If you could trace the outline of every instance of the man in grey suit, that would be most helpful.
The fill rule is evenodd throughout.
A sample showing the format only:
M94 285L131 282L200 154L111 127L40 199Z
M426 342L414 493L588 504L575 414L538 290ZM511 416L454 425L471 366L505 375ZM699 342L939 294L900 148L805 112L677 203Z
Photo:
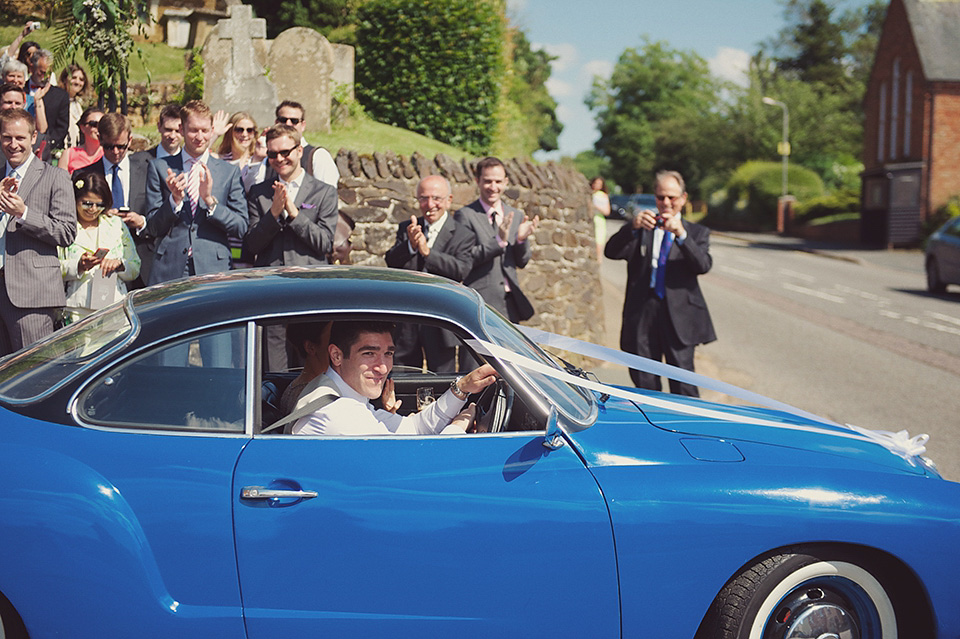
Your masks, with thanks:
M302 148L300 135L297 128L281 124L268 129L266 136L267 158L275 179L268 179L253 186L247 197L249 228L244 239L246 251L254 256L254 266L289 265L315 265L328 263L327 254L332 251L335 232L338 220L338 195L336 189L310 175L301 165ZM285 342L285 329L280 326L267 327L267 370L286 370L290 359Z
M454 220L472 230L476 242L472 250L472 268L463 283L477 290L488 304L499 311L514 323L530 319L535 311L520 289L516 269L525 267L530 259L532 252L527 240L539 226L539 216L530 219L519 211L503 202L501 197L507 185L506 171L503 162L494 157L487 157L479 162L476 168L476 177L480 194L479 199L456 212Z
M180 154L155 159L151 162L147 177L147 233L157 238L153 264L148 285L192 275L227 271L230 267L230 249L227 236L242 238L248 227L246 206L238 167L210 155L213 115L208 106L196 100L187 103L181 110L184 144Z
M21 108L0 112L0 146L6 159L5 176L0 183L0 285L0 354L9 354L53 333L55 312L65 304L65 295L56 248L69 246L75 238L77 227L76 206L68 174L36 158L31 151L37 137L33 116Z
M460 282L472 269L471 250L474 244L473 232L455 221L448 213L452 200L451 187L445 177L434 175L422 178L417 188L417 200L422 216L400 223L395 244L384 256L389 267L433 273ZM400 325L396 341L395 363L420 368L425 355L429 370L436 372L454 372L456 368L456 347L459 342L453 334L436 326L405 323Z
M153 257L153 242L146 230L146 185L148 170L153 156L145 151L128 156L131 134L131 126L127 117L119 113L107 113L102 116L98 125L101 147L104 151L102 159L74 171L74 178L84 172L95 172L104 177L110 189L114 206L108 213L120 216L133 235L141 262L141 274L134 287L139 288L148 280Z

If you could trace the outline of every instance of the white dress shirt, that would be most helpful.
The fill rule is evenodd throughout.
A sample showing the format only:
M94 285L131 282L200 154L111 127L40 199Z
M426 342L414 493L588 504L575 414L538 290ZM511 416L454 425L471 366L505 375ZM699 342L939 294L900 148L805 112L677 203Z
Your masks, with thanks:
M404 417L382 409L374 409L369 400L350 387L331 367L327 372L311 382L301 394L301 399L323 382L324 374L340 392L341 397L310 415L300 418L291 430L292 434L338 436L463 434L462 429L448 424L462 410L465 400L458 400L449 389L421 411Z

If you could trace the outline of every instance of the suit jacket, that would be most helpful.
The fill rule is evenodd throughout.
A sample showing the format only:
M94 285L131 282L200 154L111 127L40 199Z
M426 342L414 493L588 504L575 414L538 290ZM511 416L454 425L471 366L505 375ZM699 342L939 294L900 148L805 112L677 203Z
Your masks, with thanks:
M294 202L299 211L294 219L275 218L270 212L272 204L274 180L265 180L253 186L247 197L249 228L244 239L244 249L254 257L254 266L282 265L307 265L328 263L327 254L331 252L338 219L338 195L336 189L303 172L303 179Z
M408 220L399 224L395 245L385 254L385 261L389 267L433 273L458 282L462 281L469 273L472 267L472 257L471 250L475 242L473 234L469 229L457 223L453 216L449 213L428 255L425 259L418 251L410 252L407 229L412 222ZM420 216L417 221L422 227L425 223L424 217Z
M28 208L24 219L7 215L3 218L6 225L6 246L3 281L12 304L19 308L35 308L62 307L65 303L65 291L60 269L57 248L70 246L76 237L77 221L76 206L69 174L34 157L21 177L18 192Z
M133 212L146 216L147 208L146 181L150 165L153 158L148 151L142 151L129 155L129 169L130 173L128 190L125 194L126 206ZM148 281L153 259L154 239L145 228L138 233L131 231L141 263L141 277L144 282ZM105 160L101 159L77 170L71 175L74 181L80 173L88 172L95 172L104 177L112 190L112 177L106 174Z
M152 160L147 173L147 232L157 239L153 264L148 285L183 277L188 258L188 252L191 248L195 272L201 274L228 271L231 257L228 236L242 238L249 227L239 168L210 155L207 165L213 180L212 195L219 201L211 212L202 200L198 204L195 216L191 214L189 197L185 195L179 211L173 211L170 199L170 191L166 183L168 169L182 174L184 165L182 153Z
M523 218L523 213L503 202L504 215L513 212L513 218L508 234L508 245L502 248L497 241L497 235L479 200L455 212L454 220L472 230L476 241L471 251L473 267L462 282L479 292L485 301L507 316L506 295L504 279L508 282L515 302L522 315L519 319L529 319L533 314L533 308L521 291L517 277L517 268L524 268L531 258L532 252L528 242L517 243L518 228Z
M48 128L43 137L47 142L43 151L43 160L49 160L53 148L63 148L65 139L69 129L69 122L70 100L66 91L58 86L51 86L43 98L44 107Z
M709 229L696 223L684 222L687 237L682 244L674 242L667 259L665 278L665 300L671 322L678 338L685 346L707 343L716 340L713 324L698 282L698 276L709 271L712 265L712 258L709 253ZM650 230L635 231L628 222L607 241L604 253L607 258L628 260L628 278L623 311L623 320L621 332L636 330L642 307L656 293L650 286L652 263L651 258L654 232Z

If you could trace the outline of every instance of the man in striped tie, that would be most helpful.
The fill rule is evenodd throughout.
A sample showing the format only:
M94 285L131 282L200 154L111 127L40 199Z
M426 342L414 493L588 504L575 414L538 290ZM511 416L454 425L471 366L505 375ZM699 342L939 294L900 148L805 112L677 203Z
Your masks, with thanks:
M210 155L209 148L213 135L213 114L204 102L196 100L187 103L181 110L183 145L181 153L152 160L147 177L147 233L157 239L153 266L148 283L153 284L186 276L226 271L231 267L228 237L242 238L248 227L247 208L238 167Z
M694 371L694 346L713 341L717 338L697 278L713 266L709 250L709 228L682 220L682 214L687 198L683 177L676 171L661 171L655 177L656 210L642 210L608 240L604 253L607 258L628 260L628 279L621 326L621 350L692 371ZM630 375L636 387L661 391L659 375L631 370ZM697 386L670 379L670 391L676 394L698 396Z

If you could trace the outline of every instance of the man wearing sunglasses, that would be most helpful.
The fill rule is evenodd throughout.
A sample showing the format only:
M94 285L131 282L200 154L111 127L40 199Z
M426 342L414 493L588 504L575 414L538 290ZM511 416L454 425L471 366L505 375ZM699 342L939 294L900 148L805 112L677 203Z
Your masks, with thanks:
M627 260L628 276L621 330L621 349L657 361L665 360L667 364L694 371L694 346L714 341L716 335L698 280L699 275L707 273L713 264L709 250L709 228L681 219L687 199L683 177L677 171L660 171L655 178L656 211L648 209L639 212L608 240L604 250L606 258ZM630 369L630 375L636 387L661 391L661 376ZM698 389L694 385L670 379L670 391L675 394L698 396Z
M213 113L203 101L195 100L187 103L181 110L183 148L179 154L155 159L151 162L147 177L147 233L157 238L152 268L147 283L154 284L187 276L227 271L232 264L228 236L242 238L247 229L247 216L239 168L210 154L209 149L213 132Z
M308 144L303 136L306 129L305 118L305 109L300 103L288 100L284 100L275 110L276 124L283 124L294 127L300 136L299 141L303 149L301 160L301 164L305 170L319 180L337 189L339 178L339 172L330 153L326 149Z
M253 255L255 266L327 264L326 255L332 251L334 236L338 220L338 197L336 189L310 175L301 165L302 149L300 132L292 126L280 124L268 129L266 136L267 161L275 178L263 181L253 186L247 197L249 225L244 241L246 251ZM285 341L285 332L282 327L269 327L267 331L267 354L269 370L286 370L289 361Z
M67 173L40 160L31 152L37 136L33 117L23 109L11 109L0 112L0 147L5 158L4 177L0 178L0 356L20 349L52 333L54 328L54 314L67 302L56 248L69 246L75 238L77 226L76 208L70 179Z
M137 244L138 254L141 260L141 274L134 288L139 288L148 280L153 250L152 238L146 231L146 183L151 155L145 152L128 154L131 137L131 126L127 117L119 113L107 113L102 116L97 126L103 155L101 159L74 172L74 176L90 171L96 172L105 178L113 199L113 208L106 213L119 216L131 231Z

